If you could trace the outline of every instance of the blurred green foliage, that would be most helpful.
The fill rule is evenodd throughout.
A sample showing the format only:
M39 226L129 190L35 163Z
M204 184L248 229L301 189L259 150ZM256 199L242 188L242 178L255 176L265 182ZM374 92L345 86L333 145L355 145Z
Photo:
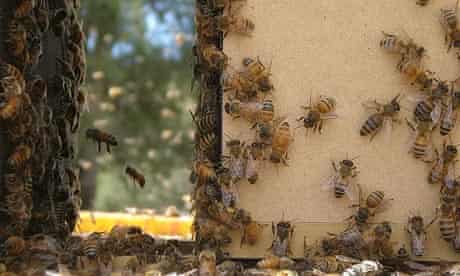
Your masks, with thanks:
M88 68L85 89L88 93L88 104L90 112L83 114L79 140L79 159L84 196L84 207L94 209L116 211L128 206L161 209L169 205L175 205L179 208L183 208L182 196L190 191L190 185L187 181L187 171L191 161L193 137L193 125L188 112L194 105L193 95L189 93L191 78L191 51L194 27L193 22L194 0L83 0L81 13L87 38L87 58ZM112 149L112 154L98 153L96 144L85 138L85 130L90 127L95 127L113 134L118 138L119 146ZM128 163L145 174L147 185L142 190L124 175L124 168ZM95 196L94 207L90 202Z

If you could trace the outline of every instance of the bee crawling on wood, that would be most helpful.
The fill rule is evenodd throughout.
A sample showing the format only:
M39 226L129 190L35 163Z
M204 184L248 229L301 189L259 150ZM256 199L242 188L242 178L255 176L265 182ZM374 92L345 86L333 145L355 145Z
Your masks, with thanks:
M325 96L320 96L319 101L313 104L311 102L311 96L310 98L310 102L308 106L301 106L304 110L308 111L307 115L301 116L297 118L297 121L302 121L303 125L307 130L312 128L315 133L317 129L321 135L324 120L335 119L338 117L334 112L336 107L336 101L334 98Z
M435 155L428 179L428 182L432 184L441 183L446 177L450 175L454 175L454 168L457 161L458 150L456 145L448 144L444 141L443 148L441 155L436 148L434 151Z
M294 232L294 226L291 221L286 221L282 218L276 225L272 222L272 228L273 240L269 250L271 250L272 254L276 256L281 257L287 256L292 253L291 248L291 243L293 238Z
M230 93L234 94L235 98L241 101L248 101L252 99L257 98L258 94L258 86L244 74L241 72L235 72L231 73L227 72L225 74L223 88L224 93Z
M441 9L440 22L445 31L445 42L448 46L448 52L452 47L456 48L460 48L460 30L458 27L458 9L459 1L457 0L456 4L455 9L447 8L449 9Z
M258 91L260 91L263 93L267 93L275 88L274 87L270 78L271 74L271 65L267 68L260 60L258 57L256 59L248 57L245 57L242 62L244 69L242 72L248 79L256 83L258 87Z
M380 47L391 53L399 54L401 57L396 68L400 68L403 63L407 62L411 62L420 63L421 60L426 53L426 49L421 46L416 44L413 39L406 34L404 36L400 36L393 34L387 33L382 31L384 38L380 42Z
M321 188L330 190L329 189L334 188L334 194L336 198L341 198L346 194L352 201L354 197L353 192L354 192L353 187L352 179L356 177L359 172L356 165L353 161L356 157L351 159L345 159L337 163L334 161L332 161L332 166L334 170L334 173L329 179Z
M360 130L360 136L370 136L371 141L375 136L382 128L386 122L388 123L395 122L399 122L399 119L397 117L401 108L399 102L400 94L399 94L388 103L386 104L380 104L375 100L364 104L365 107L376 111L365 121Z
M272 150L270 156L270 161L276 164L282 162L286 165L288 165L288 153L289 147L292 143L294 139L291 130L289 122L285 121L275 128L271 145Z
M435 220L438 220L439 228L439 230L441 234L441 238L445 240L446 241L451 242L455 239L456 235L456 232L455 209L453 205L442 202L436 211L436 215Z
M355 225L361 228L367 226L368 221L370 217L375 216L379 212L383 212L385 206L392 198L384 200L385 194L383 191L377 191L371 192L364 200L362 189L360 185L356 184L358 188L359 194L358 204L353 204L351 207L357 208L356 213L349 217L348 220L352 220L351 225Z
M137 184L142 188L144 188L145 184L145 179L144 175L134 168L130 166L126 166L125 172L129 177L133 179L133 181Z
M111 152L110 147L113 146L117 146L118 144L116 137L111 134L102 131L98 129L93 128L91 129L87 129L86 133L86 137L93 140L97 142L98 148L98 152L101 152L101 144L104 143L106 144L106 148L108 153L110 153Z
M262 102L241 102L240 100L229 98L229 101L225 103L224 108L226 113L233 117L235 119L241 117L245 119L251 123L256 123L269 122L273 120L274 116L274 108L273 101L269 99L266 99Z
M426 161L430 154L433 148L432 141L432 132L434 127L431 118L423 121L419 121L416 123L409 121L406 117L406 121L410 129L413 133L413 141L409 151L417 160L422 158Z
M434 125L436 125L441 121L442 115L446 113L448 106L447 100L449 100L450 90L448 83L444 81L434 80L432 88L428 91L428 95L419 95L415 97L410 97L417 102L416 106L414 110L414 117L416 121L425 121L431 119Z
M392 233L392 228L389 222L383 222L376 225L373 230L371 235L370 248L372 255L376 256L379 258L386 258L394 256L394 247L393 249L394 242L390 241Z
M259 241L264 225L258 223L252 219L250 215L249 215L242 217L242 225L243 225L241 241L240 246L241 248L243 244L247 244L251 246L256 244Z
M445 136L450 134L455 127L457 121L460 104L460 91L456 89L459 85L460 79L456 79L452 84L452 89L448 97L446 97L447 105L440 121L440 132L441 136Z
M411 214L408 219L408 223L406 228L411 240L411 249L414 256L420 257L425 254L425 245L427 238L427 229L433 224L434 220L429 224L425 225L423 217L419 215Z

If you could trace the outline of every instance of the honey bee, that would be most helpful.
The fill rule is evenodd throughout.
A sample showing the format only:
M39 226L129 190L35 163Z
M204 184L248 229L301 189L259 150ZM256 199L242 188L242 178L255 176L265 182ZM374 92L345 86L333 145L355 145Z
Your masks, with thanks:
M383 191L376 191L372 192L368 195L366 199L363 198L361 186L358 184L355 185L358 187L359 195L358 204L351 205L353 207L357 207L357 212L347 219L352 219L355 225L359 227L366 226L368 221L370 217L375 216L377 213L382 211L386 204L383 204L393 199L384 200L385 195Z
M457 194L459 185L459 183L457 180L453 179L453 176L449 175L444 178L443 181L440 192L440 198L441 202L452 205L456 202L457 198Z
M452 47L459 48L460 46L460 31L458 27L458 19L457 15L459 2L458 0L456 3L455 9L441 9L440 22L446 33L445 36L445 41L448 46L448 52Z
M427 238L427 230L432 223L425 225L423 217L419 215L410 215L408 219L407 230L410 236L411 240L411 248L412 252L415 256L420 257L425 254L425 245Z
M30 159L33 151L31 147L29 145L25 144L20 144L15 148L13 153L8 157L8 161L7 162L9 169L13 170L17 170L20 167L24 165L24 163Z
M97 142L98 150L98 152L101 152L101 144L104 143L106 144L106 148L108 153L110 153L111 152L110 147L113 146L117 146L118 142L115 136L106 132L104 132L98 129L94 129L89 128L91 129L87 129L86 134L87 139L91 139Z
M276 128L273 135L272 146L272 150L270 156L270 161L274 163L278 163L282 162L287 166L288 156L288 151L289 147L293 140L293 136L291 132L290 125L286 120L280 126Z
M333 113L335 111L336 103L335 99L331 97L324 96L320 96L320 100L312 105L310 97L310 104L307 106L302 106L302 108L308 111L307 115L298 117L296 121L303 121L303 125L307 130L311 128L315 133L317 129L321 135L324 120L334 119L337 118L337 115Z
M216 29L223 32L225 38L228 33L234 33L238 34L247 35L247 36L251 35L255 28L255 24L250 19L232 14L227 15L223 15L215 18L216 22Z
M54 11L51 17L50 22L50 27L53 32L55 36L59 37L63 36L66 31L66 20L69 15L66 9L60 8Z
M459 253L460 251L460 212L460 208L457 202L457 206L455 208L455 212L456 230L456 234L455 238L452 242L453 247L456 252Z
M193 169L197 176L197 186L203 186L209 183L215 182L217 179L217 177L215 169L213 163L207 159L203 159L205 160L197 160L194 162Z
M353 199L353 192L352 179L356 177L359 173L356 165L353 161L355 158L351 159L346 159L341 161L337 163L334 161L332 161L332 166L334 170L334 174L333 175L323 187L326 189L334 188L334 193L336 198L342 198L345 194L351 199Z
M457 92L452 91L451 95L447 99L448 101L446 110L442 117L440 124L440 132L441 136L445 136L451 133L452 130L455 126L457 121L458 115L458 109L460 105L460 92L455 91Z
M87 238L83 240L82 245L84 255L91 259L97 258L98 254L98 250L100 242L100 238L101 239L103 234L98 232L92 232Z
M436 81L437 83L431 91L429 95L420 95L417 99L417 103L416 107L414 111L414 116L416 120L420 121L429 120L431 117L432 123L436 125L440 120L442 116L444 110L448 108L447 104L445 103L448 99L449 93L449 88L446 82Z
M432 184L439 183L443 181L445 177L452 174L454 169L454 165L456 161L456 158L458 154L458 151L455 145L447 145L445 141L443 145L443 151L441 155L436 148L435 150L435 157L433 161L434 163L432 167L428 178L428 182Z
M236 99L230 99L230 101L225 103L224 108L226 113L235 118L241 117L247 120L251 123L256 123L269 122L273 120L274 116L274 108L273 101L269 99L265 99L262 103L258 102L242 102Z
M219 70L223 69L227 66L228 62L228 58L226 54L217 48L215 45L211 44L206 44L204 45L200 45L199 49L197 49L199 56L209 70Z
M200 252L199 259L199 264L200 262L199 269L199 275L202 276L206 276L217 275L216 262L216 254L212 251L208 250L204 250Z
M393 243L390 240L392 232L392 227L388 222L384 222L375 226L372 236L371 246L370 246L372 254L377 256L380 258L386 258L390 257L394 255Z
M352 226L337 234L332 233L328 233L331 238L326 238L321 241L321 247L326 255L335 255L340 254L354 257L358 257L362 255L362 250L366 248L367 244L364 238L363 234L359 228Z
M386 50L391 53L401 54L401 59L398 64L398 68L402 65L400 64L409 60L419 62L426 52L425 48L416 44L408 35L400 36L393 34L387 33L382 31L384 38L380 42L380 47Z
M412 145L408 152L413 154L414 158L419 159L428 157L430 150L432 146L432 135L433 125L431 119L422 121L419 121L415 124L407 119L405 119L410 129L412 130L414 138Z
M243 159L245 163L245 177L250 184L255 184L257 181L259 177L258 172L258 166L259 164L256 155L253 153L254 149L251 145L247 145L244 150L242 156Z
M26 85L22 72L15 66L2 61L0 61L0 79L5 80L10 84L6 87L12 87L12 89L5 90L2 92L8 92L8 94L13 94L17 95L21 94L25 91ZM2 88L5 88L5 86L2 85Z
M243 275L244 273L244 268L242 264L240 263L235 262L227 260L223 262L217 266L218 275L227 276L234 276Z
M128 165L125 169L125 172L133 181L134 182L140 186L140 188L144 188L145 184L145 179L144 175L134 168Z
M376 101L371 102L373 103L364 104L365 107L371 109L375 109L376 113L372 114L365 122L362 126L360 130L360 136L370 136L371 141L383 126L384 126L385 122L400 122L396 117L399 113L400 109L400 105L398 101L400 96L399 94L392 99L389 103L385 104L381 104Z
M244 69L242 73L250 80L256 83L258 87L258 91L266 93L274 89L274 87L270 79L271 73L270 74L271 69L271 65L267 69L258 57L255 59L249 57L243 58L243 62Z
M449 204L444 203L440 203L442 204L437 208L437 218L439 221L439 228L441 235L441 237L445 240L450 242L450 241L454 240L456 235L455 220L455 214L453 206Z
M286 221L282 218L276 225L272 222L272 228L273 240L269 250L271 250L272 254L278 257L289 256L287 255L292 254L291 247L291 243L293 238L294 232L294 226L288 221Z
M5 256L14 257L22 255L26 250L26 243L22 237L16 236L11 236L5 241L1 247L2 251L3 251Z
M258 88L256 83L246 77L246 75L240 72L236 72L224 78L223 89L224 93L231 92L234 94L235 98L241 101L248 101L257 97Z
M423 91L426 91L432 89L433 84L435 80L433 77L434 73L430 71L423 68L418 61L416 61L409 59L403 59L398 66L398 70L406 76L410 81L411 85L415 85Z
M239 199L239 194L235 184L233 180L233 176L230 170L225 168L218 171L218 180L221 188L222 200L223 205L228 208L234 208L237 203Z
M243 229L240 245L241 248L243 244L247 244L251 246L252 246L256 244L260 238L264 225L258 223L253 220L249 217L243 220Z
M196 235L197 241L214 239L217 243L222 245L229 244L232 240L229 234L227 227L213 220L206 218L201 217L197 217L193 224L194 234Z
M6 24L5 38L4 42L10 52L9 53L11 57L15 60L15 65L22 70L27 62L28 56L28 52L26 51L27 47L27 31L24 25L17 19L12 19Z
M428 4L429 0L417 0L416 3L417 5L422 6L426 6Z
M241 209L237 209L229 208L225 207L221 202L215 202L209 206L207 211L210 217L211 218L227 226L232 229L238 229L241 227L241 223L239 220L240 213L242 212Z

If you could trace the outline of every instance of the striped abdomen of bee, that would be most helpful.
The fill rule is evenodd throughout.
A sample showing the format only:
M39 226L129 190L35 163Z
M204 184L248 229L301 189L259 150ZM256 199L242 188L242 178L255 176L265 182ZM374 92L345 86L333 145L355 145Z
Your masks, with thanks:
M271 100L265 99L262 105L262 109L259 114L258 119L259 122L269 122L273 120L274 116L274 108L273 101Z
M229 31L231 31L242 34L246 35L250 35L254 30L255 29L255 25L249 18L231 16L230 19Z
M367 197L366 202L367 207L371 208L375 208L381 204L383 200L385 195L383 191L374 191Z
M393 34L382 32L384 36L384 37L380 42L380 47L392 53L397 53L402 54L405 52L406 44L397 36Z
M99 239L101 238L101 234L97 233L93 233L85 239L82 243L83 251L84 255L88 257L89 258L95 258L98 254Z
M217 137L215 133L213 132L207 132L209 133L200 134L198 137L198 142L197 147L199 151L203 152L207 152L213 149L217 142Z
M334 112L336 107L336 101L334 98L322 96L319 101L316 105L316 109L321 113L327 113Z
M345 182L345 179L339 179L339 180L335 182L334 189L334 193L336 198L343 198L348 188L348 186L349 184Z
M21 94L25 89L26 88L26 84L22 73L18 68L11 64L5 63L7 62L0 61L0 78L2 79L6 77L11 77L11 79L17 82L21 90L16 93L17 94Z
M14 149L14 151L9 157L7 161L7 164L10 170L16 170L23 165L24 165L25 162L29 160L32 154L32 149L29 145L25 144L21 144Z
M445 136L449 134L453 129L455 126L455 125L454 121L450 120L443 119L441 122L440 127L440 134L441 136Z
M102 151L101 150L101 144L104 143L106 144L106 148L108 153L111 153L110 146L117 146L118 144L116 137L108 133L101 131L97 129L87 129L86 133L86 137L93 140L97 142L98 148L98 152Z
M428 151L429 143L428 145L429 140L427 136L425 135L418 135L413 144L412 149L413 156L417 159L419 159L425 157Z
M383 115L379 113L375 113L368 118L362 126L360 130L360 135L362 136L375 135L378 130L383 126L384 119Z
M215 112L207 112L203 114L192 114L192 118L194 119L197 126L200 130L202 132L210 132L214 130L216 126L216 121L217 117Z
M455 238L456 234L455 221L454 216L450 214L441 215L439 219L439 228L441 235L442 238L447 241L451 241Z

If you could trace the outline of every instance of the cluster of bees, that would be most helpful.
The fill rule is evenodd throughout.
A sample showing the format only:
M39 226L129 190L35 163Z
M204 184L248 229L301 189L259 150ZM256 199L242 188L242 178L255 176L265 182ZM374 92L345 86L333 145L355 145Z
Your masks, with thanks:
M59 239L65 238L74 228L81 203L78 174L72 162L74 151L73 135L79 127L79 120L85 101L84 95L80 88L85 78L84 36L81 23L78 18L79 1L63 1L62 6L53 5L44 0L19 0L3 2L1 19L2 31L2 55L0 59L0 119L3 130L1 137L4 147L1 168L2 173L0 214L1 222L0 240L4 241L13 236L20 237L45 233ZM51 43L62 50L55 52L49 52L44 48L45 43Z
M452 81L447 81L439 79L434 72L429 71L423 63L423 59L426 55L427 50L412 39L407 35L399 35L383 33L384 37L380 43L381 48L388 52L400 56L397 65L397 69L419 92L415 98L416 104L413 113L413 119L406 119L407 124L413 136L413 141L408 152L416 159L421 160L429 164L429 172L426 177L429 184L440 184L440 203L433 221L424 227L423 217L413 215L409 217L409 224L408 231L413 238L412 247L415 256L424 256L424 241L426 237L426 230L436 219L438 222L441 238L450 243L455 251L460 252L460 196L458 192L459 182L455 175L455 164L457 160L458 150L457 145L452 143L450 136L456 125L460 103L460 84L459 79ZM458 26L458 8L459 0L454 8L445 8L440 10L440 22L445 32L445 41L448 51L453 48L458 51L460 47L460 32ZM440 150L435 146L433 136L437 129L439 129L439 135L445 139Z

